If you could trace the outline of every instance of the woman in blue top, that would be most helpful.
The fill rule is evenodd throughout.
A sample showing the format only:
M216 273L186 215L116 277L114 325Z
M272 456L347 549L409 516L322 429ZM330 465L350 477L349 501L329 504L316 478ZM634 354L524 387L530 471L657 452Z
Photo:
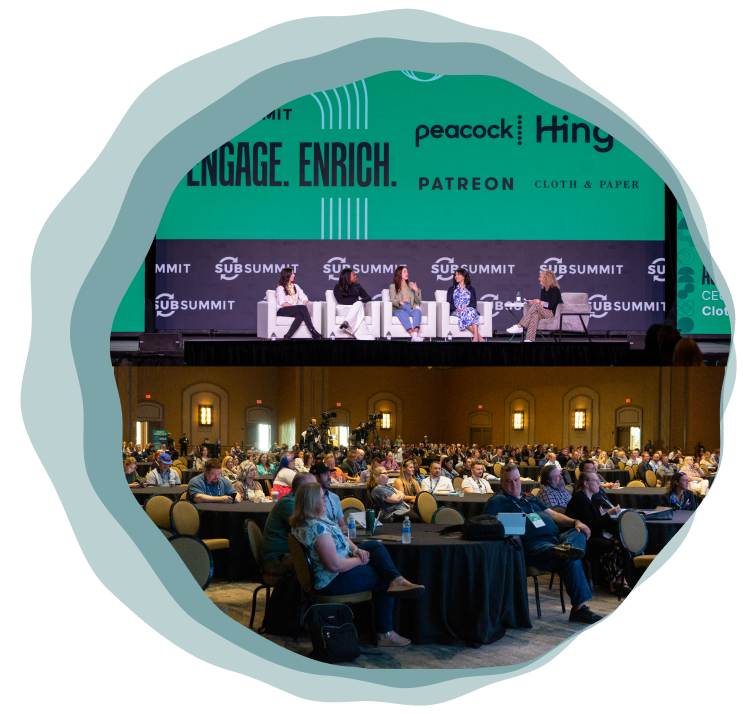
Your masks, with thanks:
M469 273L465 268L459 268L454 275L454 282L447 292L447 298L450 308L450 314L458 317L458 325L460 330L469 330L473 335L472 342L483 342L484 338L479 333L479 314L476 309L477 299L475 288L471 284Z
M326 518L325 505L322 488L316 483L303 484L297 491L293 513L289 521L294 537L307 548L314 574L315 588L321 595L345 595L372 590L379 646L406 646L411 642L394 632L392 622L393 597L420 597L426 588L411 583L401 576L383 545L377 541L364 541L358 547L344 535L337 524Z
M264 452L260 455L259 460L257 466L258 474L264 476L268 476L273 474L274 470L274 466L269 463L268 458L268 454Z

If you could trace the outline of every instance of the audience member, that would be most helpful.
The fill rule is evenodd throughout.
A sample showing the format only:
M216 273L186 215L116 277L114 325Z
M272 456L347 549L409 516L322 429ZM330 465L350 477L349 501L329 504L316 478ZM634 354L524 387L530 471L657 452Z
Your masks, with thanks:
M258 474L258 470L254 462L246 459L237 466L237 479L234 483L236 492L240 495L241 499L259 503L272 500L266 496L261 483L255 480Z
M172 468L172 458L166 453L162 453L157 457L156 464L148 474L146 480L148 486L169 486L174 477L176 485L180 485L181 481L178 472Z
M295 459L291 453L286 453L281 459L277 472L276 477L273 482L272 491L276 491L280 499L286 496L290 492L293 480L297 472L295 466Z
M398 491L402 491L404 495L404 500L409 504L414 504L417 496L421 489L414 477L415 467L413 459L407 459L403 464L402 471L393 484L394 488Z
M209 459L206 464L204 472L192 478L188 484L187 499L194 503L226 503L239 502L243 499L237 492L230 479L222 476L222 468L218 459Z
M144 478L139 476L137 472L137 460L133 457L125 457L123 464L124 470L129 488L138 488L147 484Z
M663 497L663 506L672 507L671 496L675 496L674 510L681 510L694 511L697 507L696 499L692 491L689 487L689 479L688 474L680 471L670 475L666 493Z
M704 472L695 464L693 456L685 456L683 462L684 464L680 471L687 474L689 481L689 488L696 493L698 492L700 496L705 496L710 483L705 477Z
M442 495L451 493L455 490L452 483L451 479L442 474L440 463L434 462L430 465L430 475L423 479L421 486L421 490L435 494L438 493Z
M691 338L682 338L676 343L673 354L673 366L677 366L698 367L705 366L703 355L695 340Z
M324 462L318 462L314 467L313 471L322 489L324 498L326 518L335 523L345 533L347 529L340 498L334 493L329 490L331 484L332 476L331 472Z
M541 468L539 479L540 486L537 498L547 507L553 509L557 507L565 508L572 497L566 488L559 465L547 464Z
M222 476L228 479L234 483L237 479L238 476L237 471L237 467L235 460L232 456L225 456L222 462Z
M419 516L405 501L405 493L397 490L388 481L389 477L385 468L380 466L371 475L367 482L370 498L377 512L377 516L381 522L402 522L407 515L412 522L420 522Z
M472 467L472 475L464 479L462 483L462 489L464 493L492 493L492 489L486 478L484 478L484 464L480 461L476 461Z

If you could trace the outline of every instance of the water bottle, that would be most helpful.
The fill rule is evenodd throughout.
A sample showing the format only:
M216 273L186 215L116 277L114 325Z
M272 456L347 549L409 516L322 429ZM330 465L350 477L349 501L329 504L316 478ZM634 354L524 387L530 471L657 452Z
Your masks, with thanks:
M335 334L334 332L331 332L330 339L334 341L336 339Z
M389 330L386 334L386 339L387 341L391 341L392 337L390 332Z
M272 490L271 493L272 499L274 503L278 501L278 491L274 490Z
M353 514L349 514L348 531L348 540L352 540L356 538L356 527L355 520Z
M452 334L450 330L447 335L446 341L449 342L453 341L452 340Z
M676 509L677 502L675 493L671 492L670 501L671 507L673 510L677 510Z
M271 335L270 340L272 341L276 341L276 335L274 331Z
M517 292L516 301L516 303L521 303L521 297L520 292Z
M409 517L406 516L403 522L402 533L402 540L403 544L409 544L411 541L411 523Z

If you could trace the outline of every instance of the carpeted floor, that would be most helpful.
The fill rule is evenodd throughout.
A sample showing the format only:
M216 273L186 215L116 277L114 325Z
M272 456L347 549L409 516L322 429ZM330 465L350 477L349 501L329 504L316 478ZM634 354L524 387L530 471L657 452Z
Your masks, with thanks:
M531 660L543 654L587 626L568 622L568 614L561 613L558 580L549 591L549 576L539 578L542 618L537 620L533 582L529 580L529 594L532 629L508 630L505 636L498 642L475 649L464 646L428 645L399 648L380 648L372 654L364 654L350 666L369 668L437 668L456 669L489 667L519 664ZM257 585L253 583L216 582L211 584L206 593L214 604L222 608L233 620L247 627L250 619L253 591ZM596 614L608 615L620 604L616 597L597 587L593 599L589 605ZM299 654L308 655L312 647L308 636L300 637L296 643L290 638L266 636L270 641ZM261 626L266 595L264 590L259 593L254 630ZM568 612L571 605L566 601Z

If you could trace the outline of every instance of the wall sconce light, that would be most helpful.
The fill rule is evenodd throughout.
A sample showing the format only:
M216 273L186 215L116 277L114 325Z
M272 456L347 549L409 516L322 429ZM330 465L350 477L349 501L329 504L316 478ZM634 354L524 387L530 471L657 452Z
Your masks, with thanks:
M573 430L586 430L586 410L575 410L574 417Z
M382 428L385 429L390 429L391 427L391 418L390 413L382 413Z
M199 405L199 425L204 426L212 426L212 407L205 405Z
M514 431L520 431L524 430L524 411L517 411L513 412L512 419L512 427Z

